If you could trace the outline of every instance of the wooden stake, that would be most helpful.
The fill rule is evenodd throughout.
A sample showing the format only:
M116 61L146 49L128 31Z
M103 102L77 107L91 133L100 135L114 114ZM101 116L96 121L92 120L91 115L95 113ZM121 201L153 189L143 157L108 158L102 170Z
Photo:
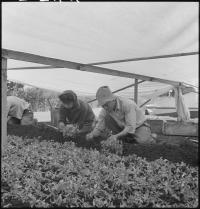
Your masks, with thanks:
M138 79L135 79L134 93L134 98L136 105L138 102Z
M1 122L1 131L2 149L2 153L3 153L7 144L7 59L3 57L2 56L2 61L1 78L1 92L2 98L1 109L2 113Z

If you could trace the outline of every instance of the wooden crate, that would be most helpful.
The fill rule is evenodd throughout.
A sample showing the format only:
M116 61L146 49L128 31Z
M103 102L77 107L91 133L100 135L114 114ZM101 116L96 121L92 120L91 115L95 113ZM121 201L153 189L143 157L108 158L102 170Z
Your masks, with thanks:
M168 121L163 123L162 132L165 135L172 135L189 136L198 136L198 123L190 122L182 122L172 121Z
M147 120L148 124L150 124L152 134L153 133L162 134L163 120L156 120L149 119Z

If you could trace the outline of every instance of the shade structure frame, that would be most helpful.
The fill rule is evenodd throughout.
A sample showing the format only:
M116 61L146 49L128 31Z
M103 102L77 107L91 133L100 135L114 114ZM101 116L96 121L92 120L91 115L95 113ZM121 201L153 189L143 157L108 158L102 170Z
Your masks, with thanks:
M138 74L127 72L100 67L95 66L91 65L88 66L84 64L80 63L63 60L59 59L51 58L43 56L27 53L11 50L6 49L2 49L2 56L8 59L20 60L21 61L32 62L40 64L49 65L57 67L67 68L84 71L97 73L115 76L130 78L132 78L149 81L154 82L158 82L167 84L175 86L184 86L184 83L180 81L175 81L152 77Z

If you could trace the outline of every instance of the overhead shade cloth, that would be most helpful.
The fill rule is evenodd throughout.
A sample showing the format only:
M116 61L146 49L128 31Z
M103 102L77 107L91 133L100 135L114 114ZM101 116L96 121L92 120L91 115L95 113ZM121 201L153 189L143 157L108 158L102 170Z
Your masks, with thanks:
M63 2L53 3L16 3L2 2L2 47L5 48L34 54L49 57L82 63L86 64L89 63L148 56L152 56L187 52L198 51L198 2L99 2L71 4ZM8 79L18 81L40 87L55 90L60 92L67 89L72 89L79 94L95 95L97 89L103 85L108 85L113 91L115 90L134 83L134 79L124 78L74 70L70 69L60 69L14 70L8 72ZM102 65L102 67L128 72L188 83L194 85L198 86L198 55L189 56L151 60L110 64ZM164 89L169 87L169 85L152 82L145 82L139 85L139 96L142 97L153 93L158 89ZM30 66L39 66L33 63L28 63L12 60L8 60L8 68ZM117 94L119 94L130 97L134 96L134 87L132 87Z

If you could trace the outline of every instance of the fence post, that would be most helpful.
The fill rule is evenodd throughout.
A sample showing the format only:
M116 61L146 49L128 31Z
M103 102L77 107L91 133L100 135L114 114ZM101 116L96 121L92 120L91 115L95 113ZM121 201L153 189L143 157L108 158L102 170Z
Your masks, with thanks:
M1 148L2 152L3 153L7 144L7 59L3 57L2 56L2 61L1 78L1 93L2 97L1 108L2 113L1 122L1 131L2 149Z

